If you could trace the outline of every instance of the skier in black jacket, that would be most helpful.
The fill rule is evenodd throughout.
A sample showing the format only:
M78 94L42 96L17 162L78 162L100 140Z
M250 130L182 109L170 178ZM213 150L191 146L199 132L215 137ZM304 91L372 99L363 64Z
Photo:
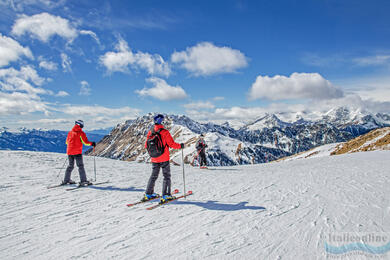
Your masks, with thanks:
M199 161L200 167L207 167L207 163L206 158L205 149L207 146L207 145L204 140L204 136L205 135L201 134L196 144L196 148L198 152L198 158L200 158Z

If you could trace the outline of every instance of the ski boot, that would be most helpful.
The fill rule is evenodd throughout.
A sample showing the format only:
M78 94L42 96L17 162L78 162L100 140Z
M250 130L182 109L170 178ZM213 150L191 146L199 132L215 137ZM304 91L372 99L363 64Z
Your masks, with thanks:
M160 200L160 204L163 204L167 202L168 201L173 200L177 197L175 197L171 195L163 195Z
M92 182L88 181L83 181L85 182L81 182L80 181L79 186L81 186L85 187L94 184Z
M66 182L64 181L62 181L61 185L67 185L72 184L76 184L76 182L72 180L70 180Z
M142 197L141 201L146 201L158 198L161 196L158 194L154 193L152 194L145 194L143 198Z

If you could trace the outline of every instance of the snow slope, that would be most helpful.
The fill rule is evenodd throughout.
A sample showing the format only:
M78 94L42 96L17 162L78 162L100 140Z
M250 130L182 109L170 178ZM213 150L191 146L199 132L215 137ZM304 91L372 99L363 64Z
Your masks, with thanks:
M279 161L289 161L298 159L311 158L315 158L319 157L330 156L332 152L334 152L336 148L341 144L339 143L331 143L333 144L328 144L320 146L319 146L308 151L302 152L298 154L283 158L279 159Z
M390 185L389 181L390 151L379 151L265 164L228 167L218 167L207 170L185 167L187 188L195 191L193 196L151 211L144 210L149 203L132 208L125 207L127 203L138 200L143 193L151 168L150 164L120 161L96 157L98 180L111 180L110 184L86 188L75 191L67 191L63 188L46 189L47 184L59 182L58 174L65 159L63 154L17 151L0 151L0 259L71 259L75 258L98 259L295 259L325 259L324 243L321 237L330 232L390 232ZM181 167L171 165L173 186L182 190L182 174ZM88 176L93 178L93 157L84 156ZM161 175L156 185L156 192L161 190ZM349 259L359 259L355 254Z

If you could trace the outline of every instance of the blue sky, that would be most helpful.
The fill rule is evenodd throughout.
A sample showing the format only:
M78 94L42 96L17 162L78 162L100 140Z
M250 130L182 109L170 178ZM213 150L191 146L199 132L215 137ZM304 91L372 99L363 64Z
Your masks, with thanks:
M0 0L0 126L15 128L23 126L56 129L69 129L77 118L83 119L89 129L107 127L149 112L184 114L201 121L250 120L268 113L287 112L292 114L304 111L306 116L342 105L374 112L390 112L390 36L389 1L165 1L98 1Z

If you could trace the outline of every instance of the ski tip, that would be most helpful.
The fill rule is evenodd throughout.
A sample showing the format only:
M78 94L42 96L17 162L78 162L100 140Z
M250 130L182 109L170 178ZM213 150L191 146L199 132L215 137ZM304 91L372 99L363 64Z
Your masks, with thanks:
M175 189L173 193L175 194L180 192L179 191L178 189L177 189Z
M192 191L188 191L188 194L192 194L193 192Z
M130 207L134 205L135 204L127 204L128 207Z

